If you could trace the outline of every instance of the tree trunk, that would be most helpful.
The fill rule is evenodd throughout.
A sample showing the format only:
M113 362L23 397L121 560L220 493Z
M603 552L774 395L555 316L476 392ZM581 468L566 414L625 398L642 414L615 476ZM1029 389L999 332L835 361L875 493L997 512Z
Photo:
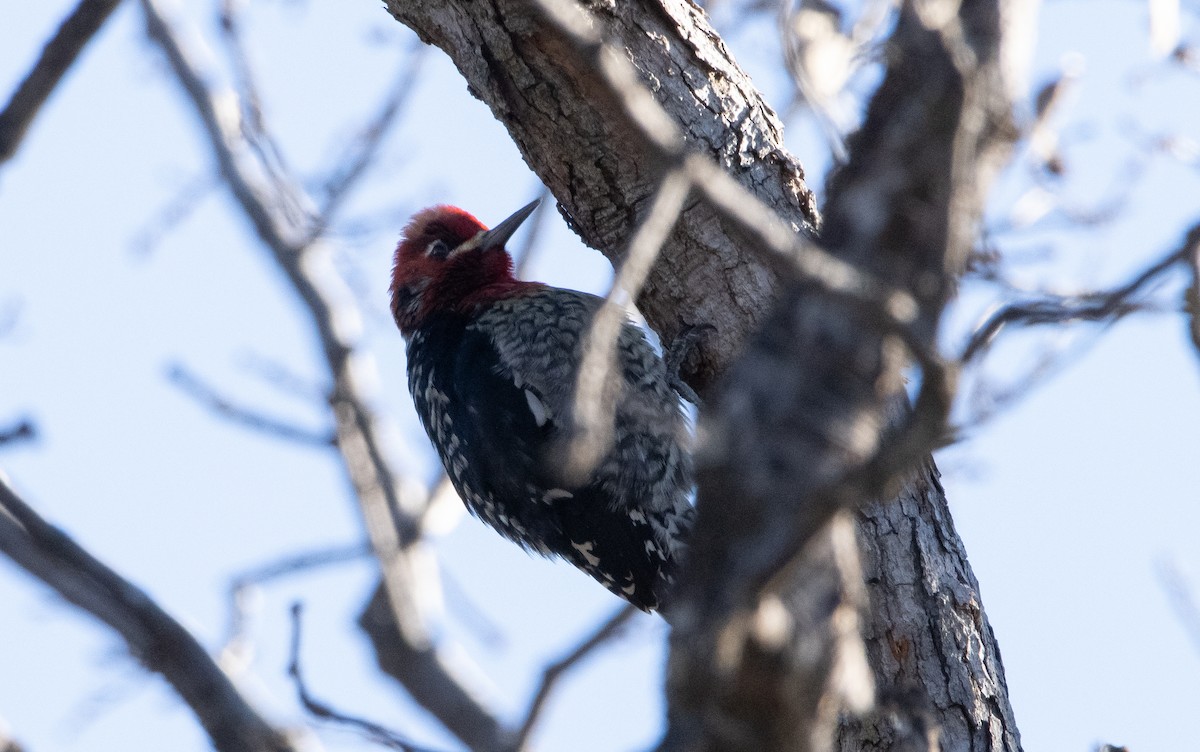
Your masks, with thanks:
M671 730L663 746L677 749L821 749L803 724L829 688L792 682L809 625L821 638L845 634L854 601L853 563L839 553L836 509L861 503L862 495L825 493L847 473L867 465L886 442L886 404L903 362L892 342L867 318L823 302L808 285L787 285L722 212L702 200L686 204L637 302L666 343L687 325L711 325L716 331L685 364L684 377L715 399L706 408L709 460L703 459L695 561L689 565L672 643ZM827 247L884 280L917 291L916 338L932 350L940 314L973 233L988 176L1003 145L1007 108L995 72L999 36L996 4L981 2L951 3L906 4L892 67L845 172L832 183ZM930 460L894 500L862 507L858 514L871 604L863 631L885 712L840 727L841 749L918 749L939 729L945 750L1019 749L999 656L973 579ZM662 176L663 154L604 76L604 52L589 59L573 39L528 2L387 1L393 15L450 56L472 90L507 128L526 160L558 200L560 210L584 241L618 263ZM685 150L706 155L799 233L814 233L819 219L801 168L782 145L780 124L696 6L680 0L640 3L588 3L588 23L628 61L683 138ZM775 572L797 518L806 515L816 528L804 535L806 564ZM853 645L832 642L809 662L827 675L853 664ZM788 654L755 652L768 638L779 605L791 615ZM771 710L786 721L768 730L749 693L770 686ZM739 673L725 675L711 665L732 640ZM807 619L813 591L831 599L817 619ZM762 597L767 575L786 578L772 601ZM810 445L764 442L774 429ZM765 424L736 422L736 409L747 409ZM886 106L914 116L886 123ZM753 452L769 472L757 480ZM811 346L798 352L797 326Z

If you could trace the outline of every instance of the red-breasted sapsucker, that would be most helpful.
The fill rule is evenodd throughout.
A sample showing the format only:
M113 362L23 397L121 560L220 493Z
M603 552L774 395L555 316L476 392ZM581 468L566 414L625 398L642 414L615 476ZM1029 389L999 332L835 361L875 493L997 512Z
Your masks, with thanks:
M577 379L590 322L603 303L597 296L516 279L505 242L537 206L535 201L490 230L467 212L447 205L419 211L407 226L395 253L390 309L406 341L409 388L418 413L454 485L470 512L524 549L565 558L619 596L647 611L659 607L672 582L693 512L688 499L692 484L691 458L682 443L687 434L681 406L664 363L638 328L625 321L617 342L615 411L611 441L587 477L570 480L563 463L573 432L572 414Z

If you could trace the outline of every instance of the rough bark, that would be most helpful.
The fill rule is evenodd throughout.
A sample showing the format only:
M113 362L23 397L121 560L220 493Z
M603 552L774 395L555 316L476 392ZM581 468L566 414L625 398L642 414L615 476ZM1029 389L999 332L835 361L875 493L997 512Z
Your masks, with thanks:
M939 732L945 749L1019 751L1020 740L1010 706L999 649L981 603L979 585L967 561L966 552L954 528L936 467L931 461L910 477L897 499L869 504L859 511L860 542L871 613L864 629L869 658L880 688L880 712L845 727L838 748L845 752L928 748L908 745Z
M837 619L853 599L837 569L831 518L884 486L885 477L868 475L838 486L855 472L865 471L886 447L887 403L898 387L904 352L866 316L832 305L797 284L780 294L780 281L710 207L698 201L685 208L637 304L667 342L685 322L716 327L683 375L702 389L727 376L708 409L695 560L687 574L672 646L671 732L665 745L673 749L804 749L822 744L802 729L828 688L796 685L801 669L823 677L838 665ZM945 3L907 5L893 64L847 168L832 183L826 247L886 280L909 287L921 302L913 334L932 349L938 320L971 237L1007 112L996 81L997 15L995 2ZM637 128L601 76L527 2L389 2L392 14L452 57L474 94L490 106L585 241L618 262L661 173ZM903 525L863 524L873 602L865 635L889 708L900 709L910 727L923 711L906 696L930 697L929 728L941 726L946 749L1016 748L1016 736L994 641L939 486L917 477L900 496L911 501L870 507L863 520L887 520L915 498L927 501L923 513L905 516L918 541L938 542L942 550L899 542ZM686 135L686 147L711 158L800 232L814 229L818 220L800 168L782 146L776 119L694 5L664 0L652 3L588 3L593 24L631 61L665 113ZM842 728L843 748L928 748L928 734L905 735L871 720ZM934 418L899 443L909 466L920 461L945 415L945 391L933 389L917 410ZM887 661L897 635L909 641L900 672ZM804 590L815 581L828 600L818 608ZM804 556L820 566L792 566L777 574L806 545ZM820 637L819 655L803 657L808 633ZM906 572L923 572L922 589L903 587ZM782 720L767 723L764 706ZM732 673L715 665L732 660Z

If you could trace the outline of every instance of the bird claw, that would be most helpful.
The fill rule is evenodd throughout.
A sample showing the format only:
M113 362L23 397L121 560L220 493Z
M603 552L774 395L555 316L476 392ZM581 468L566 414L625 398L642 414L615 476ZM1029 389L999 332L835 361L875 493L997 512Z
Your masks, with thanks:
M702 407L702 400L693 388L682 379L680 372L683 364L689 355L693 353L701 340L710 333L717 332L716 327L710 324L685 324L665 350L664 360L669 384L682 398L698 407Z

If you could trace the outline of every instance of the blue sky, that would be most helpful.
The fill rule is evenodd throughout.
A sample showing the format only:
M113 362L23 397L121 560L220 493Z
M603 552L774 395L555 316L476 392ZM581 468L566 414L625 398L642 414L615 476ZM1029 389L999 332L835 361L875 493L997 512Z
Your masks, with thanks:
M280 442L220 421L167 382L167 367L180 362L236 400L317 430L325 429L320 356L297 301L224 192L211 190L148 251L135 242L174 197L210 173L200 130L142 31L137 6L125 3L51 101L15 160L0 169L0 310L13 306L17 324L0 339L0 425L27 413L39 423L39 442L0 451L0 466L35 507L148 592L215 650L226 631L228 579L242 570L285 554L359 539L356 511L333 454ZM1071 346L1078 355L1021 401L939 456L950 501L1002 651L1018 725L1028 749L1086 750L1104 740L1143 751L1182 749L1182 723L1200 708L1200 646L1189 643L1156 574L1156 562L1171 561L1200 593L1196 472L1200 450L1200 359L1187 343L1182 316L1139 316ZM365 235L337 233L336 258L368 314L365 341L380 361L379 404L395 415L400 464L417 480L431 477L435 467L406 395L402 343L384 307L390 252L405 216L423 205L451 201L494 223L535 196L540 186L498 126L439 52L430 50L416 99L346 216L395 217ZM105 628L79 616L6 561L0 570L0 715L32 750L205 749L204 736L162 683L144 674ZM376 3L256 3L247 17L270 120L296 173L314 179L327 169L391 81L412 40ZM449 593L439 629L480 668L481 686L505 718L519 718L543 664L570 647L618 603L567 566L533 559L465 518L435 543ZM1167 72L1146 53L1144 10L1138 2L1049 2L1035 68L1040 79L1056 69L1064 52L1079 51L1088 63L1068 117L1075 125L1065 193L1081 203L1104 195L1131 153L1122 123L1200 137L1196 75ZM285 724L302 718L284 674L290 601L306 601L305 674L318 696L435 744L451 743L382 678L351 621L374 583L369 563L358 562L269 585L260 592L252 632L256 649L243 685L271 718ZM1119 221L1083 232L1030 231L1004 246L1031 259L1050 246L1054 256L1019 268L1020 282L1066 290L1114 284L1171 247L1200 212L1196 169L1157 156ZM663 626L653 617L638 617L628 634L579 671L552 703L538 739L543 749L611 750L647 747L660 733ZM581 246L555 216L530 276L563 286L602 292L611 271L602 256ZM0 90L10 91L71 3L24 4L0 29ZM788 97L762 26L751 25L729 41L771 101L782 107ZM991 373L1015 374L1059 335L1038 333L1003 340L987 362ZM813 176L826 161L814 130L801 121L788 126L789 143ZM308 385L310 395L282 393L258 375L261 362L281 363ZM970 286L946 336L950 347L991 298ZM329 749L366 748L351 734L323 731ZM193 17L212 38L208 5L193 3ZM1019 166L1000 193L1009 202L1025 167ZM1169 301L1183 280L1174 277L1163 291ZM1153 73L1142 85L1131 85L1131 72Z

